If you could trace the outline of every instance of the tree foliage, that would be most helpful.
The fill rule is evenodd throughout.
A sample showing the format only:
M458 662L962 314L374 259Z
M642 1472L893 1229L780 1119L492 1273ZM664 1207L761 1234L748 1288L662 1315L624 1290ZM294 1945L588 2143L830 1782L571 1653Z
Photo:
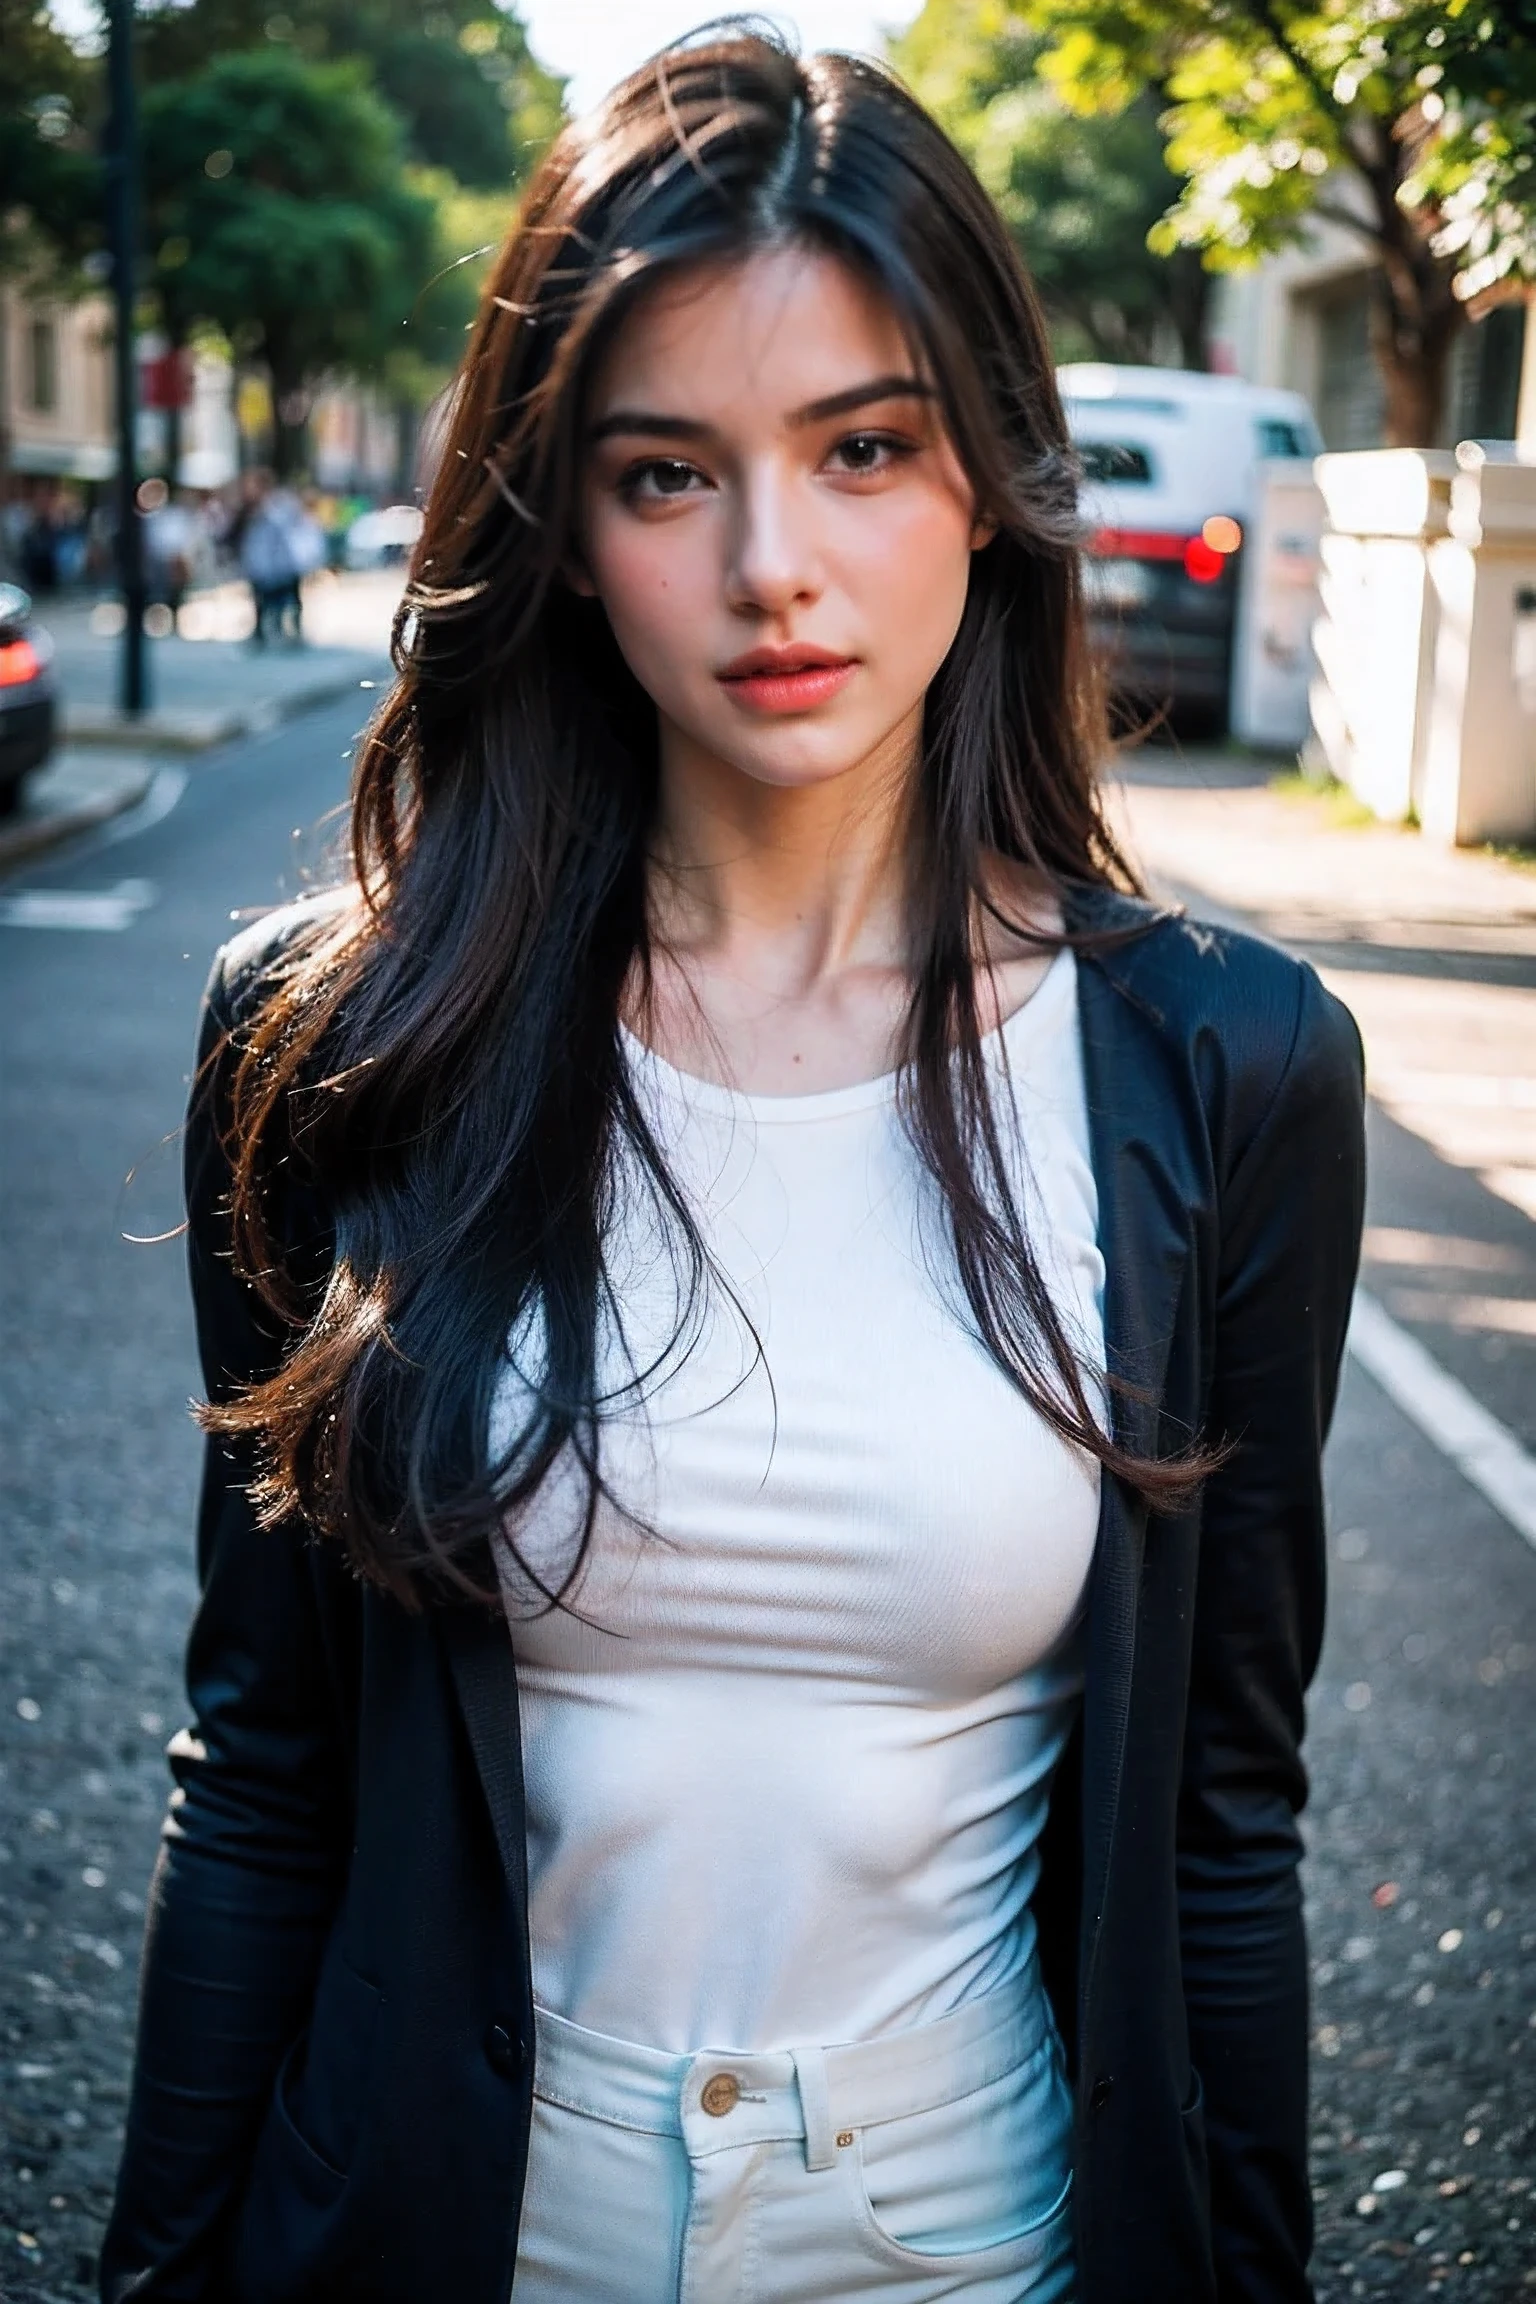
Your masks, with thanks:
M80 259L96 237L100 171L92 143L93 75L90 65L73 50L51 22L45 0L0 0L0 271L43 283Z
M1195 252L1153 253L1147 239L1175 195L1153 101L1142 96L1114 115L1086 115L1070 110L1038 72L1042 43L1001 0L928 0L920 16L891 49L896 65L971 161L1008 222L1040 291L1060 356L1140 362L1165 357L1171 344L1186 365L1203 366L1209 278Z
M290 50L311 61L350 59L364 64L377 91L401 117L410 159L478 190L510 189L553 135L562 115L564 83L533 59L521 19L489 0L443 0L424 10L406 0L290 0L286 11L275 12L266 0L160 0L141 17L141 49L148 82L185 79L235 51Z
M327 371L366 375L412 407L430 399L457 358L473 309L477 251L506 231L520 183L562 119L563 83L533 59L520 18L489 0L446 0L424 12L402 0L290 0L290 11L274 13L266 0L161 0L140 16L140 65L144 89L148 279L170 340L182 344L199 325L219 328L240 355L261 357L271 370L280 461L296 461L302 447L295 421L308 387Z
M1164 251L1195 248L1212 267L1236 268L1302 239L1312 218L1325 216L1354 234L1381 268L1374 340L1386 387L1389 434L1403 445L1432 441L1441 420L1450 347L1469 310L1536 283L1536 14L1529 0L1015 0L1014 15L1043 41L1039 68L1064 102L1086 116L1117 115L1149 94L1160 104L1170 163L1183 187L1152 239Z
M226 55L192 77L148 89L143 104L146 212L156 238L150 276L172 329L181 339L194 319L216 323L239 353L258 354L269 367L276 404L289 435L301 426L305 386L329 369L377 370L395 348L413 302L434 269L437 250L436 201L408 178L398 121L371 89L360 64L307 61L289 48ZM280 459L293 446L280 426Z

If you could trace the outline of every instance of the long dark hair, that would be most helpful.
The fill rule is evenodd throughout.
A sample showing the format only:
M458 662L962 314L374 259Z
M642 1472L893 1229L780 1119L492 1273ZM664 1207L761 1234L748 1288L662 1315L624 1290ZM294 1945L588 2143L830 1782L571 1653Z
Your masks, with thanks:
M600 1489L597 1333L607 1286L603 1243L617 1153L651 1181L700 1270L703 1249L631 1092L617 1022L627 986L648 981L647 849L656 789L656 711L621 659L601 608L567 585L588 379L637 297L678 268L788 243L837 254L890 298L928 375L995 539L975 556L960 630L927 698L909 877L910 1001L899 1050L904 1124L947 1205L957 1268L978 1334L1017 1387L1061 1433L1157 1503L1186 1490L1190 1464L1132 1459L1104 1432L1011 1197L980 1044L974 977L990 850L1056 887L1135 883L1100 813L1094 776L1106 739L1078 593L1076 475L1038 303L1001 222L967 165L899 82L873 64L831 54L802 61L769 36L730 28L665 51L558 138L491 276L456 392L395 642L398 679L361 745L351 812L353 890L289 938L237 1043L229 1146L236 1259L292 1329L282 1371L204 1418L257 1444L261 1509L303 1517L406 1603L494 1588L487 1540L570 1450L589 1475L583 1553ZM272 1197L296 1166L322 1193L335 1243L321 1282L293 1270ZM489 1419L511 1329L537 1311L544 1361L521 1427L493 1462Z

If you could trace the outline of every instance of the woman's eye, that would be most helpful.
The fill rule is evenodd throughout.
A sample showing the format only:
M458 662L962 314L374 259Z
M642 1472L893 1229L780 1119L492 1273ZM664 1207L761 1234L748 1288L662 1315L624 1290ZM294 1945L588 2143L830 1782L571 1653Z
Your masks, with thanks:
M916 452L913 443L882 433L865 432L850 435L838 443L833 452L833 461L845 473L860 476L874 475L889 469L897 461Z
M674 459L650 459L633 466L625 473L620 485L623 493L632 500L649 501L676 498L689 492L693 483L701 477L690 463Z

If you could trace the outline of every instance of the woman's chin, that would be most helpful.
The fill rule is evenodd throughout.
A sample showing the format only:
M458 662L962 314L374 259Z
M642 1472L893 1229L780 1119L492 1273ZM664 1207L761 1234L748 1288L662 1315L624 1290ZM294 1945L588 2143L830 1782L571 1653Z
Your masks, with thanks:
M688 735L673 759L682 766L681 751L691 756L689 763L693 776L735 779L789 793L836 785L850 776L876 772L901 730L834 723L831 711L775 720L751 731L712 728ZM899 746L906 764L908 745ZM669 750L664 737L663 762Z

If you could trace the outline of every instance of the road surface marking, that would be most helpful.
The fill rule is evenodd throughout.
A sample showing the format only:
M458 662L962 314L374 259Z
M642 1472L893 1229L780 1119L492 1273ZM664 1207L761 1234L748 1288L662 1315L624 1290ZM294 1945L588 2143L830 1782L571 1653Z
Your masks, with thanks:
M157 770L144 796L132 807L100 828L96 837L99 845L110 845L135 836L162 821L177 805L190 780L190 772L184 766L164 765Z
M1529 1259L1511 1246L1456 1235L1429 1233L1407 1228L1367 1225L1364 1236L1364 1255L1368 1261L1404 1266L1521 1275L1531 1268Z
M1536 1111L1536 1077L1511 1073L1476 1073L1402 1068L1384 1063L1371 1068L1369 1082L1372 1094L1385 1104L1424 1104L1439 1109Z
M1517 1439L1364 1290L1356 1290L1348 1341L1354 1356L1397 1406L1532 1546L1536 1549L1536 1461Z
M1480 1182L1536 1221L1536 1167L1503 1166L1479 1169Z
M156 900L157 891L153 883L142 879L123 879L110 889L91 891L44 889L24 891L0 899L0 927L117 932L124 930Z
M1536 1298L1452 1293L1429 1289L1393 1288L1387 1296L1393 1311L1406 1320L1439 1321L1461 1331L1480 1331L1536 1337Z

